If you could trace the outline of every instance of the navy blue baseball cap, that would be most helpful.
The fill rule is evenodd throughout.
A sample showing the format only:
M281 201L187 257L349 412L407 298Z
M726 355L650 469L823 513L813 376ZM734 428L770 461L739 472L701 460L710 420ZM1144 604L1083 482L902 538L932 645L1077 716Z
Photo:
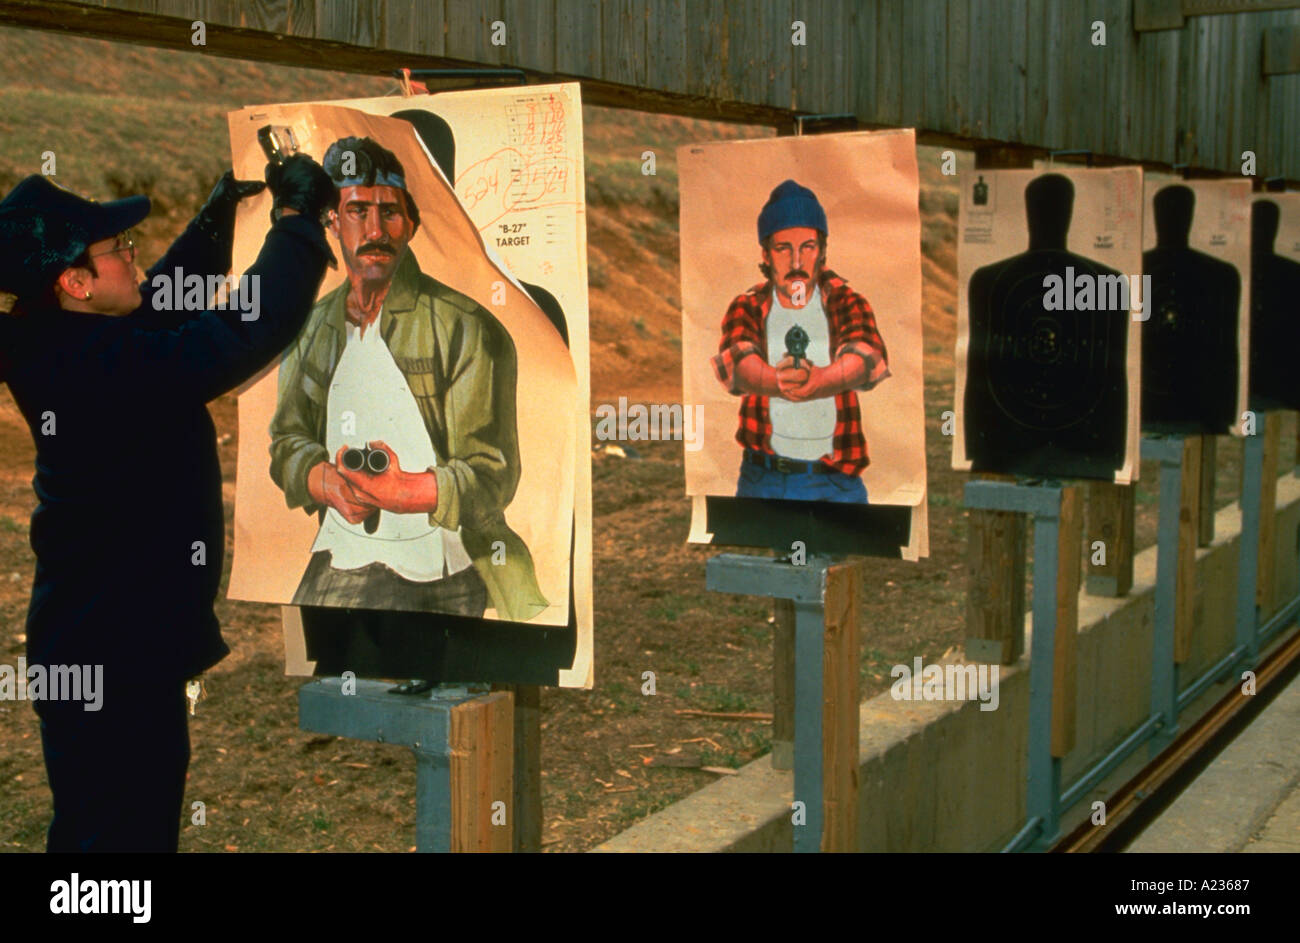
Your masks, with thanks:
M133 196L102 203L87 199L57 185L43 175L32 175L19 182L0 204L0 289L22 298L47 290L58 276L83 254L91 244L113 236L136 225L148 216L152 205L146 196Z
M827 219L824 211L815 194L809 189L800 185L791 179L787 179L772 190L769 198L758 217L758 238L760 243L775 232L788 228L805 227L819 231L824 236L828 235Z

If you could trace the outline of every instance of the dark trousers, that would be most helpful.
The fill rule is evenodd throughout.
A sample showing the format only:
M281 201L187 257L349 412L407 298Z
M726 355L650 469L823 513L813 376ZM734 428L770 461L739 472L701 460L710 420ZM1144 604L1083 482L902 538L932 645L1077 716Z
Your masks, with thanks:
M143 686L124 669L111 672L105 668L105 690L100 711L85 711L81 702L36 701L46 767L54 802L54 817L47 833L48 852L173 852L177 850L190 748L184 683Z
M409 611L483 617L487 602L486 586L473 564L456 574L428 582L417 582L406 579L385 565L376 562L355 570L341 570L331 567L331 554L327 551L319 551L312 554L307 568L292 601L292 605L342 607L364 609L393 609Z
M317 675L339 675L348 670L360 677L445 679L448 636L438 615L482 618L488 601L486 584L474 566L439 580L423 583L410 582L380 563L352 571L333 570L328 551L313 554L293 602L301 607L308 659L315 661Z

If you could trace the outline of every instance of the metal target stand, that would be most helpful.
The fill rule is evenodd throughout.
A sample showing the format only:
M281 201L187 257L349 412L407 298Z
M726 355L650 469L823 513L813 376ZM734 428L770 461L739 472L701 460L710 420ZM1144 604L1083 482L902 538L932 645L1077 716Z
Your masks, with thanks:
M792 808L793 848L796 853L856 850L857 765L858 755L857 619L858 611L856 585L861 579L861 564L809 554L806 564L796 565L786 559L720 553L706 562L706 587L709 591L791 600L795 617L794 672L794 802L802 804L803 819L800 823L798 808Z

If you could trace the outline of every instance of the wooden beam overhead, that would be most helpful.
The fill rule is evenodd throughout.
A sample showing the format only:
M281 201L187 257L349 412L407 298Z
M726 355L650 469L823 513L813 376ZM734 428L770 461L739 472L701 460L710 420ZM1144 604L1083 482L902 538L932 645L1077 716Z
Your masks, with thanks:
M1291 74L1300 72L1300 27L1292 26L1278 26L1265 29L1263 36L1263 74L1270 75Z
M1245 13L1257 13L1295 9L1300 9L1300 0L1133 0L1133 17L1134 29L1139 32L1176 29L1182 29L1188 17Z
M469 60L356 45L335 40L275 33L248 27L208 23L205 46L195 47L191 42L191 20L159 14L116 9L63 0L0 0L0 25L71 33L81 36L282 65L375 75L391 73L395 68L480 68L488 64ZM776 126L789 125L794 113L789 109L630 86L590 77L523 69L530 82L581 81L584 103L712 120Z
M1189 17L1196 16L1239 13L1253 13L1296 9L1300 9L1300 0L1181 0L1184 15Z
M797 114L853 112L861 128L913 127L921 142L973 147L1005 145L1025 151L1087 150L1097 165L1116 162L1169 166L1177 162L1220 174L1239 174L1242 151L1252 150L1269 175L1300 181L1300 86L1292 75L1300 69L1300 0L870 0L751 0L752 16L730 0L268 0L244 3L233 0L0 0L0 24L303 67L384 75L403 65L415 68L518 67L530 82L579 81L587 104L788 128ZM191 45L191 24L199 16L206 24L206 46Z
M1135 31L1140 32L1183 29L1185 18L1182 7L1182 0L1133 0L1133 22Z

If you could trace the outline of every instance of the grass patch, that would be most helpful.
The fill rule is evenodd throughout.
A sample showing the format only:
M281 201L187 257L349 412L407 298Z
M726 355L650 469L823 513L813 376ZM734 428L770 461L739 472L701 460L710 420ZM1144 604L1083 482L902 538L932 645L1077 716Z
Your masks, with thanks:
M665 604L657 604L647 609L647 615L654 619L669 621L677 621L683 610L677 607Z

